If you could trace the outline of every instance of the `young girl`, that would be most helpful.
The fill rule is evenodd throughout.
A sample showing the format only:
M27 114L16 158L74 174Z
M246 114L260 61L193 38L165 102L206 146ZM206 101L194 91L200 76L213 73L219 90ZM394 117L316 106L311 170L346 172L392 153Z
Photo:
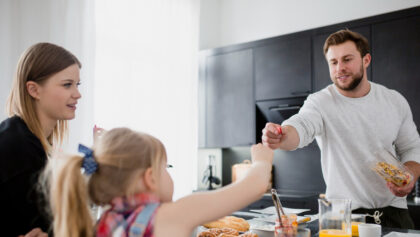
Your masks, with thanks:
M51 209L54 217L54 234L61 237L92 236L154 236L158 237L179 236L190 236L194 228L202 224L230 214L235 211L260 198L265 191L269 181L272 164L273 154L272 150L260 144L252 146L251 150L253 163L252 167L245 177L239 181L215 191L195 193L172 203L173 185L172 180L166 169L167 163L165 148L159 140L149 135L133 131L126 128L117 128L105 132L96 142L93 150L82 146L78 149L86 155L50 159L45 174L49 177ZM110 204L110 209L104 213L94 229L94 223L88 208L90 201L98 205ZM88 182L80 171L82 166L85 175L90 175Z
M67 121L75 117L76 103L81 96L78 90L80 63L74 55L62 47L48 43L39 43L32 46L23 53L19 61L8 101L8 111L9 117L0 124L0 203L4 203L0 221L2 228L2 236L14 236L27 233L36 227L40 228L44 231L48 231L49 224L47 219L40 213L44 208L40 206L40 195L36 192L37 176L44 169L48 156L56 145L60 143L67 134ZM35 229L31 234L36 233L40 233L40 229Z

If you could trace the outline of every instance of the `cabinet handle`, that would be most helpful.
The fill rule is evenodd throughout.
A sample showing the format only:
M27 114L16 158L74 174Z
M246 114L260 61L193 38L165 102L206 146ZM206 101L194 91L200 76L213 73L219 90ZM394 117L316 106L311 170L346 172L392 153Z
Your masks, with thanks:
M302 92L292 92L291 94L295 96L308 96L310 93L310 91L304 91Z
M292 110L299 109L302 107L298 105L297 105L281 104L283 105L274 106L269 108L270 111L279 111Z

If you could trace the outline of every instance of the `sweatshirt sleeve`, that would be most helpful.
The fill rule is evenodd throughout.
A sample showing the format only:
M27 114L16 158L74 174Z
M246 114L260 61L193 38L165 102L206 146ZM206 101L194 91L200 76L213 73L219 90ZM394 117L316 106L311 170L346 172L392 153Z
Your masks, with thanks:
M400 101L401 115L403 116L402 121L395 143L396 151L402 162L404 163L408 161L414 161L420 163L420 137L413 119L412 113L409 105L406 99L401 95L397 93L399 103Z
M321 134L324 128L324 125L321 113L316 102L314 95L310 95L306 100L303 105L298 114L296 114L287 120L282 123L282 126L288 125L294 127L297 131L300 139L299 144L297 148L301 148L306 146L314 140L315 136Z

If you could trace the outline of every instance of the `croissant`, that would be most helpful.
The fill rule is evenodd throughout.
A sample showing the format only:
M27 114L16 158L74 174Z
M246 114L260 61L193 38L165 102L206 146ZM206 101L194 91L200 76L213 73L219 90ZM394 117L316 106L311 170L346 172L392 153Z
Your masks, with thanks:
M224 234L228 234L236 236L240 235L238 234L240 233L236 230L231 228L211 228L209 231L217 236L223 233Z
M224 233L219 234L217 237L236 237L239 235L235 235Z
M204 231L197 235L197 237L230 237L234 236L245 237L258 237L258 235L254 233L244 233L240 235L239 236L239 232L233 229L229 228L211 228L210 230Z
M235 230L244 232L249 230L249 224L245 219L232 216L227 216L218 220L204 224L203 226L207 227L208 228L226 228L224 227L235 229Z
M214 234L209 231L204 231L200 233L196 236L199 237L216 237L218 236Z

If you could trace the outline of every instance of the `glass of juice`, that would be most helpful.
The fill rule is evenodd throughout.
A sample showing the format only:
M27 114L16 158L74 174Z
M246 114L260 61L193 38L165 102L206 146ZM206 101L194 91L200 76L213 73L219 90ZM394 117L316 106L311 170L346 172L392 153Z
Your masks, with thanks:
M359 236L358 229L358 225L362 223L366 223L366 215L364 214L352 214L351 217L352 235L353 236Z
M351 214L351 199L324 199L318 199L319 209L319 237L352 237Z

